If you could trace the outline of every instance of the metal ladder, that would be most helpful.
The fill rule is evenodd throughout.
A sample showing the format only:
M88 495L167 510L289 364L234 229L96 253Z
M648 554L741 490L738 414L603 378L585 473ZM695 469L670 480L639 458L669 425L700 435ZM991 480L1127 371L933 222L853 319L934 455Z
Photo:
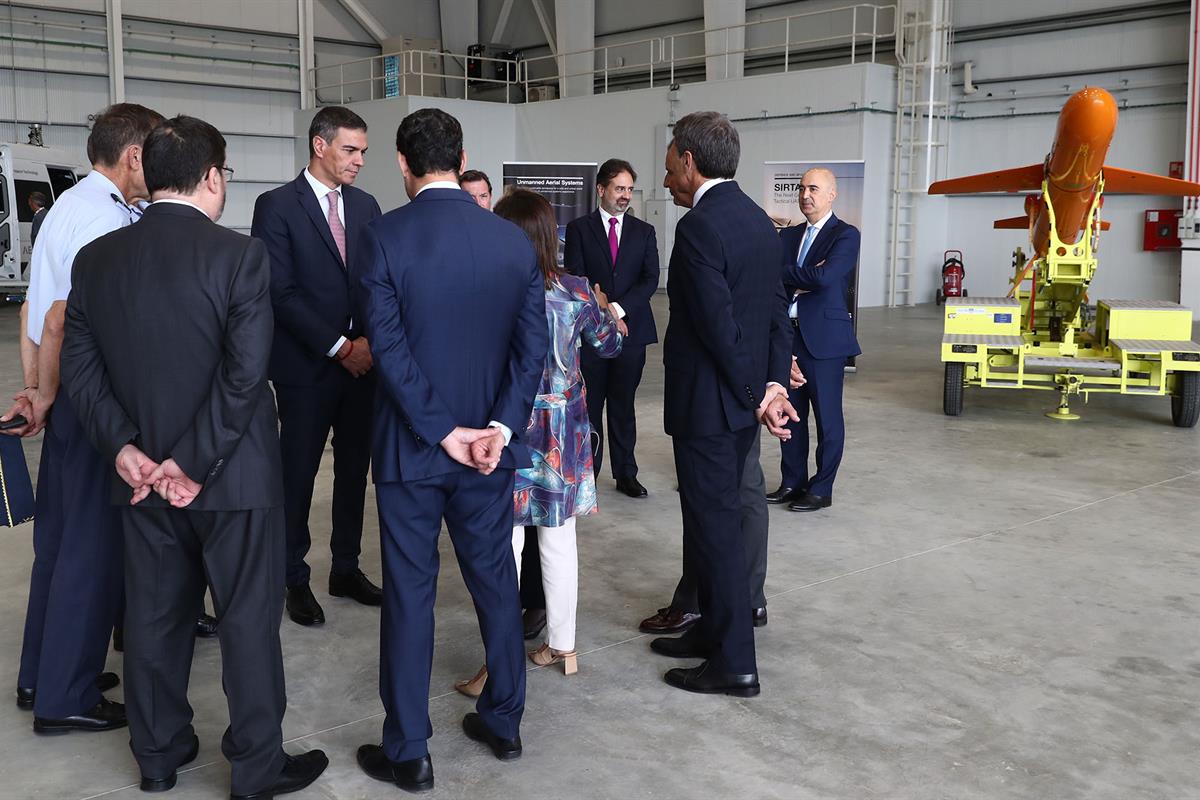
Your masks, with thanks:
M895 120L888 290L888 307L914 304L914 278L916 219L916 196L924 196L930 184L945 173L948 156L950 93L951 0L900 0L897 17L896 55L897 59L897 115Z

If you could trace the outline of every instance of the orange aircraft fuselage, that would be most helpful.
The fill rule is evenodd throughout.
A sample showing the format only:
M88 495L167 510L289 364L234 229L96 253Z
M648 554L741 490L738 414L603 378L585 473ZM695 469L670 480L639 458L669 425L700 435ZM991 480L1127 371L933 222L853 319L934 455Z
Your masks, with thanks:
M1038 191L1025 197L1025 215L997 220L995 228L1028 229L1035 259L1045 257L1050 245L1050 214L1046 204L1047 198L1054 208L1056 235L1065 244L1078 243L1085 232L1089 212L1099 190L1102 175L1105 192L1133 193L1183 196L1200 195L1200 184L1105 165L1105 158L1117 126L1118 108L1111 94L1099 87L1087 87L1072 95L1065 103L1059 115L1055 139L1045 160L1039 164L935 182L929 189L929 194L951 194L1004 191ZM1108 229L1108 222L1101 222L1101 229Z
M1118 111L1113 97L1103 89L1092 87L1078 92L1067 101L1059 115L1055 141L1046 160L1047 193L1054 209L1059 240L1069 244L1077 243L1084 230L1108 149L1116 129ZM1031 240L1036 257L1044 256L1049 246L1050 217L1042 198L1034 196L1026 209L1031 215Z

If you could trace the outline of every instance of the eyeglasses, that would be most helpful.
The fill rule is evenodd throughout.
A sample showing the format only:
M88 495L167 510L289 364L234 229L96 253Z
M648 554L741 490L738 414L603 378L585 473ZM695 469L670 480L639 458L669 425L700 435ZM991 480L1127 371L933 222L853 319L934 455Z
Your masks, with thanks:
M230 167L226 166L219 167L224 174L227 182L233 180L234 173L234 169Z

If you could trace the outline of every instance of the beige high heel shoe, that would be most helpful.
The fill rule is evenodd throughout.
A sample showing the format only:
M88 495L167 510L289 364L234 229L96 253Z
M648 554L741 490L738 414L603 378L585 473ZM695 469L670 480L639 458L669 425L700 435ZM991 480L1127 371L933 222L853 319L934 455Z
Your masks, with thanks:
M536 665L544 667L559 663L563 663L565 676L578 673L577 653L575 650L567 651L558 651L553 649L546 643L536 650L529 651L529 658Z
M468 680L455 681L454 688L461 693L472 698L478 698L481 694L488 677L488 673L486 665L479 669L475 676Z

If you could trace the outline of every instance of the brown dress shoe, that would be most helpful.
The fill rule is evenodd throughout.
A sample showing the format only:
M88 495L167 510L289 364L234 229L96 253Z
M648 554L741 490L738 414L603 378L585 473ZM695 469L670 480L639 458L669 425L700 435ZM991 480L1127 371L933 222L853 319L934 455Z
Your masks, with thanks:
M700 620L701 614L678 610L671 607L659 608L656 614L642 621L638 627L641 632L651 634L666 634L681 633L693 627Z

